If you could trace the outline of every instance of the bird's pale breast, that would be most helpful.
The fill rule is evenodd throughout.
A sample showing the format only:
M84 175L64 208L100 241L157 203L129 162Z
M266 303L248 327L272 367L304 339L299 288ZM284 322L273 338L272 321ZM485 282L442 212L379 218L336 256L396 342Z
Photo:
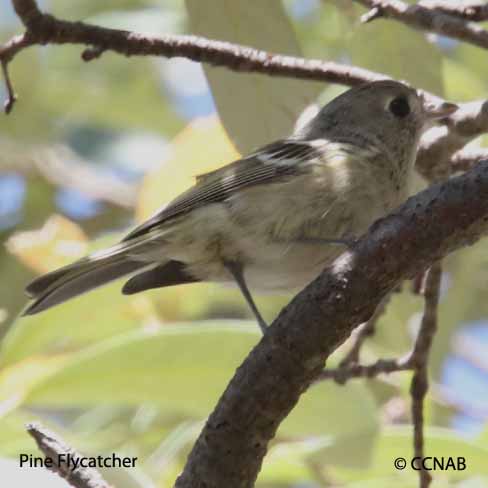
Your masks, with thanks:
M283 182L268 185L264 188L259 185L242 190L224 202L212 204L196 210L171 226L165 235L164 256L187 263L189 272L203 280L216 281L230 281L230 276L221 263L226 260L242 263L248 286L265 290L293 289L303 287L317 276L327 264L345 250L343 246L327 243L327 240L359 237L377 219L399 204L404 197L404 185L399 190L397 175L385 170L386 161L374 161L368 158L351 158L350 154L337 153L324 164L311 165L309 173Z

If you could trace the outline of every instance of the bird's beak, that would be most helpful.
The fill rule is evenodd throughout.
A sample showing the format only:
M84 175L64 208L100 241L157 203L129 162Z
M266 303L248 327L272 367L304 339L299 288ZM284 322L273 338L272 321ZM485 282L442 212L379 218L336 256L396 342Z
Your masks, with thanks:
M432 100L424 101L424 112L427 120L435 123L435 122L452 114L460 108L456 104L448 102Z

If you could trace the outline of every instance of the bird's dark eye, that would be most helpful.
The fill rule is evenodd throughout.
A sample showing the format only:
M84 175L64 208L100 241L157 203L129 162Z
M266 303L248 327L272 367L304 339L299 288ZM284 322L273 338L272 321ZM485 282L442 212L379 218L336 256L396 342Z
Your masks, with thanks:
M399 118L403 118L409 114L411 110L408 102L407 98L403 97L397 97L390 102L389 109L393 115Z

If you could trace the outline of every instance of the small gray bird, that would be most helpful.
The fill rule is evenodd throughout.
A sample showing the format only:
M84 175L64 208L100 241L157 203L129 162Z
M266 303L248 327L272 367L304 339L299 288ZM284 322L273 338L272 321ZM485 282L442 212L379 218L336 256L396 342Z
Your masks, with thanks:
M351 89L327 104L312 120L290 137L270 144L222 168L199 177L195 185L127 235L119 244L40 277L27 286L26 292L33 301L23 315L35 314L118 278L131 275L123 288L123 294L133 294L149 289L202 281L235 282L252 310L263 332L267 327L253 300L249 289L276 290L301 289L316 277L341 251L341 246L365 232L373 222L400 204L407 196L419 139L422 131L436 119L448 116L457 106L449 103L429 104L413 89L395 81L377 81Z

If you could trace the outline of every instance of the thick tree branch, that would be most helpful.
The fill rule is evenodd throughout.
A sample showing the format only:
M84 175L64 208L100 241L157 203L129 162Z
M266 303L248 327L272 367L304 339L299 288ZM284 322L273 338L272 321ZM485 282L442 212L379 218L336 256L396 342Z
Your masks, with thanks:
M268 443L275 434L279 425L311 383L320 376L325 361L359 324L369 319L382 299L402 280L411 277L445 255L480 238L488 227L488 161L482 161L476 168L441 185L435 185L410 199L395 212L373 225L367 234L337 260L316 280L300 293L284 309L236 373L207 422L189 457L185 470L176 483L177 488L196 487L252 487L259 471Z
M468 22L464 19L435 10L419 4L411 5L400 0L354 0L371 10L361 18L363 22L369 22L378 18L387 18L395 20L414 28L431 32L469 43L488 50L488 31L473 23Z
M88 468L78 467L73 470L72 462L78 462L81 455L65 443L60 437L49 431L39 424L28 424L27 429L28 433L34 438L39 448L44 454L46 458L52 460L52 465L49 469L68 481L70 485L76 488L110 488L110 486L94 468ZM71 465L67 460L69 456L72 461Z

